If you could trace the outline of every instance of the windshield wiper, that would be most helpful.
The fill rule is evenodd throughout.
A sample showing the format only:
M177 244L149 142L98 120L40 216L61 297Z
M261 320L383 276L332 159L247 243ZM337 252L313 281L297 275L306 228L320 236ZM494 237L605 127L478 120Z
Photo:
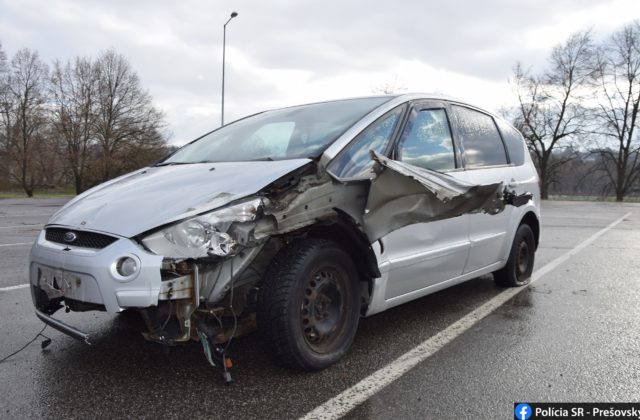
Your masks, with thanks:
M190 164L194 162L162 162L155 165L154 165L155 167L166 166L167 166Z
M203 161L189 162L162 162L155 165L153 166L158 167L165 166L182 165L193 164L214 163L218 163L218 162L210 160L201 160ZM259 157L261 158L257 158L248 160L249 161L273 161L275 160L271 157Z
M207 160L201 160L203 161L191 162L162 162L155 165L153 165L157 167L164 166L182 165L193 164L211 163L215 163L213 161Z

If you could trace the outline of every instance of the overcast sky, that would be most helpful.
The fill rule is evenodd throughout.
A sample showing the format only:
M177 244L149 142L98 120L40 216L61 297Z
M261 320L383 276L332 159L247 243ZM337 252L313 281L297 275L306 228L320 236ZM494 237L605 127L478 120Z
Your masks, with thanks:
M0 41L9 58L21 47L35 48L48 63L56 58L67 59L79 55L95 56L97 52L113 47L128 58L153 97L156 105L165 112L172 134L171 143L182 144L219 125L222 51L222 26L233 10L240 14L227 26L226 121L269 108L328 99L368 95L384 84L395 84L412 92L441 92L463 99L493 111L514 101L508 81L514 63L519 60L527 67L542 68L552 47L577 30L593 28L597 37L605 37L624 24L640 17L640 0L485 0L481 1L431 0L388 1L218 0L175 1L125 0L96 1L86 0L0 0Z

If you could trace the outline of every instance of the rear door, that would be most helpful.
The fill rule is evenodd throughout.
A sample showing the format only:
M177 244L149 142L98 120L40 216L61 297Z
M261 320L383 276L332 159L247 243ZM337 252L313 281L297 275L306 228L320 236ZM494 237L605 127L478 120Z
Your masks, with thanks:
M504 144L493 117L476 109L456 104L451 104L450 108L456 121L457 136L460 141L462 156L469 183L480 184L502 183L507 187L511 182L511 168ZM469 214L469 235L470 243L469 256L463 272L466 273L474 271L500 261L503 257L508 235L510 221L514 207L508 204L501 213L495 214L490 214L479 212Z

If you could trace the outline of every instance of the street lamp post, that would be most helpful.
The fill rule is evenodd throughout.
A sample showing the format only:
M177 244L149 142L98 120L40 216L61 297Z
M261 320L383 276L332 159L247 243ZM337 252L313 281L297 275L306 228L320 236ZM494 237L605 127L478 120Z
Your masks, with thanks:
M238 13L234 11L231 13L230 17L227 21L223 26L223 47L222 70L222 86L221 109L221 126L225 125L224 124L224 111L225 89L225 64L226 42L226 27L229 22L234 18L238 16Z

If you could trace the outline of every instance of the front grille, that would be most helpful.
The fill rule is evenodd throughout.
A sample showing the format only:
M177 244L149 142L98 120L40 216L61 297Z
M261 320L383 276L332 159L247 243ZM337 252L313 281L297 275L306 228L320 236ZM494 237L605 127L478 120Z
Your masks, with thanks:
M47 228L45 237L47 241L73 246L80 247L98 249L104 248L118 240L118 238L103 234L93 232L72 230L63 228ZM75 240L71 241L66 241L64 235L68 233L72 233L75 234Z

